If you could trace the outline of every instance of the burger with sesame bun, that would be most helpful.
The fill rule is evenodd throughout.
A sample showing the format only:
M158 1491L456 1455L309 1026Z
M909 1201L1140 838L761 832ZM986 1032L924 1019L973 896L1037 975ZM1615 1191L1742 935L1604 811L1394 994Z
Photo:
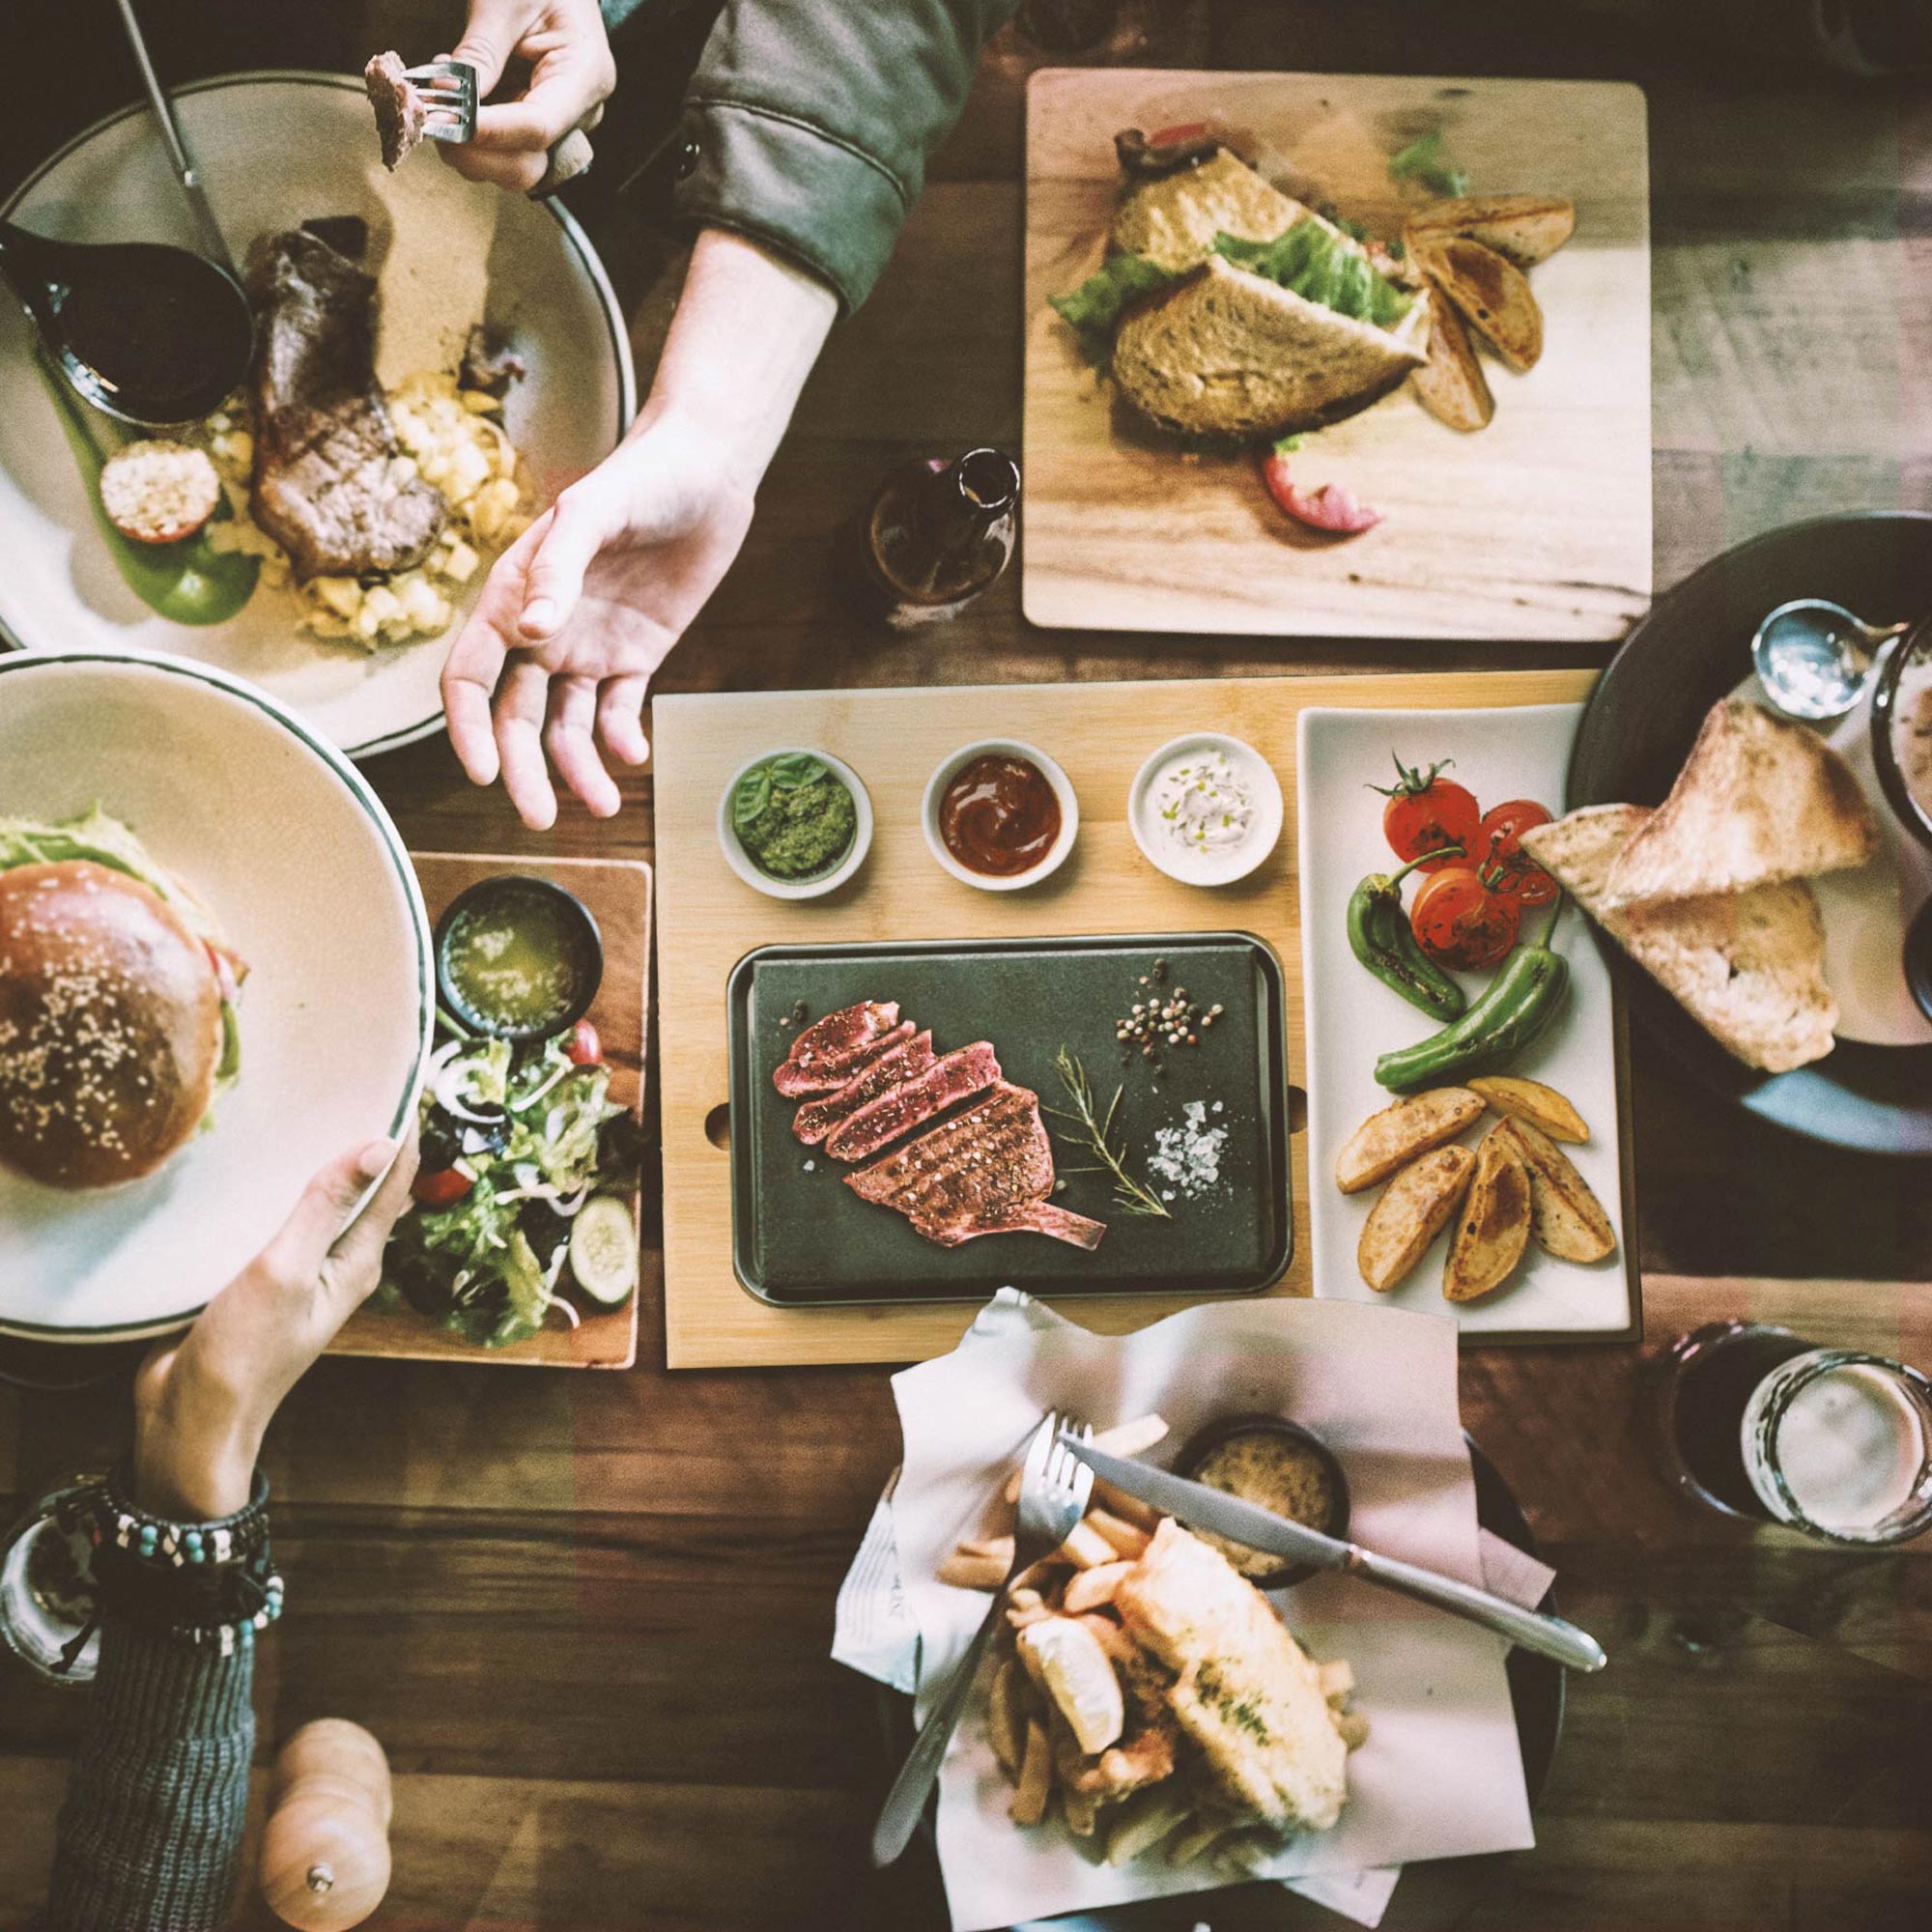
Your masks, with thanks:
M244 968L192 892L152 859L128 828L99 810L61 826L0 818L0 1161L53 1187L108 1188L156 1173L211 1120L217 1097L239 1076L240 1045L236 1008Z

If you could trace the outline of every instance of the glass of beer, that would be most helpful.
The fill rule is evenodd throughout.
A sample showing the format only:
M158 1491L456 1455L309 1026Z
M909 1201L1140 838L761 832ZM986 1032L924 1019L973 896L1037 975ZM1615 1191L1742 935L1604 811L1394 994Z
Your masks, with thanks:
M1723 1321L1686 1335L1667 1352L1660 1384L1660 1424L1666 1465L1681 1489L1707 1506L1745 1520L1780 1522L1834 1543L1873 1547L1902 1542L1932 1526L1932 1382L1914 1368L1861 1350L1821 1347L1778 1327Z

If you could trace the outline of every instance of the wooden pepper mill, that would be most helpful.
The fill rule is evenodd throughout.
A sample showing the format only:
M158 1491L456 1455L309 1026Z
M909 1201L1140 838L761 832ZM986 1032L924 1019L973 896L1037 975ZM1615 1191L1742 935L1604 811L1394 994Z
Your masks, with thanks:
M387 1833L394 1804L389 1768L381 1745L367 1730L345 1719L324 1719L298 1729L278 1753L260 1863L260 1889L270 1910L298 1932L345 1932L366 1920L383 1901L392 1873Z

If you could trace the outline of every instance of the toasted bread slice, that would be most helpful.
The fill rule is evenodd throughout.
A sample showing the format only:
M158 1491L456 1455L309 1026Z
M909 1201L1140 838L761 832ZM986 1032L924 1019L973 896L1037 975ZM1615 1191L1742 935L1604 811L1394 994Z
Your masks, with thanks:
M1110 240L1114 250L1135 254L1170 270L1183 270L1209 253L1217 234L1226 233L1248 242L1267 242L1280 235L1308 212L1224 148L1198 167L1140 185L1123 197L1116 214Z
M1462 236L1492 248L1519 269L1529 269L1554 253L1573 235L1577 218L1574 204L1561 196L1519 193L1448 199L1419 210L1407 221L1408 232L1419 241Z
M1419 400L1432 415L1453 429L1466 433L1486 427L1495 411L1492 394L1458 311L1439 287L1432 283L1429 290L1430 330L1426 364L1411 377Z
M1393 389L1424 362L1425 307L1418 301L1392 331L1339 313L1211 254L1195 272L1122 320L1114 344L1112 372L1123 395L1153 422L1186 437L1271 437L1312 428L1354 414Z
M1608 902L1607 886L1618 856L1652 815L1637 806L1590 807L1524 834L1522 845L1729 1053L1761 1071L1782 1072L1821 1058L1832 1051L1839 1009L1823 976L1824 934L1813 895L1804 883L1786 883L1744 893L1622 909Z
M1872 812L1846 762L1811 731L1744 699L1728 698L1714 706L1669 796L1619 855L1608 882L1607 900L1618 907L1730 893L1862 865L1877 849L1878 831Z

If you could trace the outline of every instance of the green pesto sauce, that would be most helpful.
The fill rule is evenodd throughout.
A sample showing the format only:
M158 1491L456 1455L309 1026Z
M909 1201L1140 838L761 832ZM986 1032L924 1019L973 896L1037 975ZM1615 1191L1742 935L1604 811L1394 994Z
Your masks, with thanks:
M487 1025L520 1030L559 1026L579 1001L584 968L578 928L565 907L549 895L506 887L463 909L452 923L443 941L443 960L452 986L473 1017Z
M774 783L760 810L735 827L743 847L761 870L778 879L796 880L819 873L841 858L851 845L857 827L857 810L847 786L827 771L810 782L792 787Z

